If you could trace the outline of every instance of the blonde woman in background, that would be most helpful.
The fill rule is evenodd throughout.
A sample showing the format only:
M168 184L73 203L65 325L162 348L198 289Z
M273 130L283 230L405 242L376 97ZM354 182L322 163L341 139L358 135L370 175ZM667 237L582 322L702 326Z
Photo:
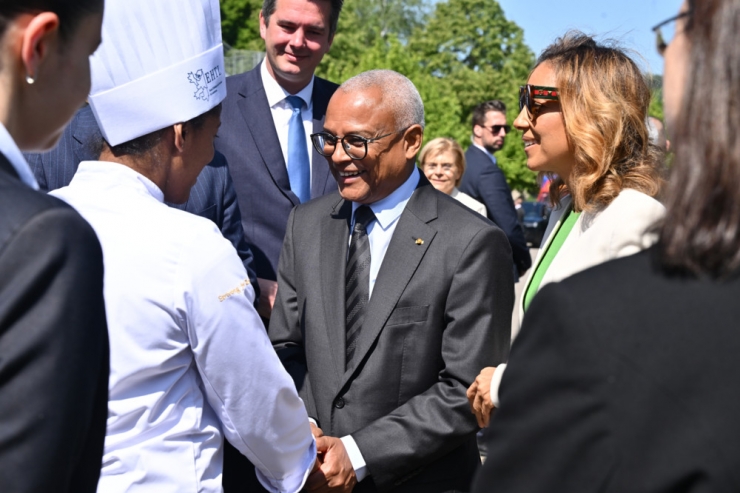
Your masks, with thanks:
M555 209L551 215L543 244L526 284L518 308L520 322L536 293L546 284L559 281L588 268L612 259L634 254L652 245L656 238L649 230L664 214L665 208L655 198L662 184L660 167L661 153L650 141L646 120L652 93L639 67L619 48L598 43L594 39L579 32L569 32L547 48L541 55L525 86L520 87L520 113L513 125L522 132L528 169L548 175L551 181L550 198ZM468 391L471 407L481 426L488 426L491 410L498 405L498 388L505 366L484 369Z
M485 205L466 194L459 191L458 187L465 171L465 158L461 147L456 141L450 138L439 137L432 140L424 146L420 154L421 169L427 178L436 189L459 201L471 209L485 217L486 213Z

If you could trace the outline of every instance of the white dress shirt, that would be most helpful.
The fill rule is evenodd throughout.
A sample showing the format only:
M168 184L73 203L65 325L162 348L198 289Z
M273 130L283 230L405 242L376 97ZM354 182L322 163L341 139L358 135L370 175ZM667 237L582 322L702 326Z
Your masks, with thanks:
M33 189L38 190L39 186L28 164L14 140L4 125L0 123L0 151L7 159L16 171L21 181Z
M293 112L293 108L286 98L293 95L281 87L278 83L269 73L266 67L267 62L263 60L260 70L260 74L277 133L286 166L288 162L288 146L289 124ZM314 76L308 85L294 95L303 99L305 105L302 111L302 118L305 131L307 148L309 160L309 170L312 159L312 146L310 136L313 132L313 112L312 95L314 84Z
M239 256L211 221L164 205L162 191L150 180L125 165L106 162L82 162L70 185L51 193L73 205L95 230L102 245L104 261L104 293L111 349L107 429L99 492L173 493L178 492L221 493L223 436L256 465L261 483L271 492L299 492L313 465L316 451L305 409L292 380L279 362L253 304L254 292Z
M473 140L472 145L474 146L482 151L491 159L494 164L497 164L497 161L494 155L489 152L486 148L478 144L476 144Z
M420 179L419 169L415 166L409 178L398 188L385 198L369 205L377 219L367 227L368 238L371 254L369 295L371 296L380 268L399 219L412 195L417 187ZM353 437L349 435L341 438L356 474L358 482L363 480L368 474L366 463ZM350 232L354 229L354 213L362 204L352 202L352 218ZM351 232L348 240L351 241Z

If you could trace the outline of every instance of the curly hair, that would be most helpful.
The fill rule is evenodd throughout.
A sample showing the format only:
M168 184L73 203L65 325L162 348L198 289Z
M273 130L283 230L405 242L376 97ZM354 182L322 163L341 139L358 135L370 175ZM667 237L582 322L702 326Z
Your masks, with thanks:
M654 197L659 193L663 181L661 167L661 151L650 142L646 120L651 99L651 91L646 79L634 61L620 48L597 43L593 38L577 31L572 31L559 38L542 52L536 66L547 63L554 69L567 136L575 154L575 161L568 188L561 177L551 176L550 198L555 205L565 193L571 193L575 211L598 209L609 205L624 188L634 189Z
M458 142L453 139L444 137L439 137L432 140L425 145L420 153L419 160L421 168L427 159L434 157L442 153L449 152L453 154L454 158L454 164L459 172L459 176L454 186L459 187L461 180L466 168L466 163L464 153Z

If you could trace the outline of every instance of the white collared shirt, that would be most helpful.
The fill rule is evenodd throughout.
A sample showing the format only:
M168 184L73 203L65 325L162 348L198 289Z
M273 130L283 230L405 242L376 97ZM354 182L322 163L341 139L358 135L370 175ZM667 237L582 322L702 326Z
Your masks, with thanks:
M492 154L484 147L475 143L476 142L472 141L472 145L484 152L492 161L496 165L497 161L494 155Z
M418 168L414 165L414 169L407 180L387 197L369 205L377 219L368 226L367 230L371 253L370 280L369 292L371 296L381 266L399 219L419 183L420 177ZM358 482L363 480L368 474L366 463L359 448L350 434L341 438L356 474ZM349 240L351 240L351 232L354 227L354 213L362 204L352 202L352 217Z
M294 384L277 357L253 304L255 294L236 251L211 221L164 205L164 193L149 179L120 163L82 161L70 185L51 193L71 204L93 226L102 246L104 262L104 294L110 342L110 368L107 430L98 492L171 493L189 491L220 493L224 436L257 466L259 480L270 492L299 492L313 466L316 451L303 403L298 396Z
M39 187L31 169L14 140L4 125L0 123L0 151L7 159L16 171L21 181L33 189L38 191Z
M286 166L288 162L288 146L289 124L294 108L288 102L286 98L292 95L283 88L279 84L269 73L266 67L266 60L261 63L260 74L277 133ZM294 95L303 99L305 105L302 111L302 118L305 131L310 166L312 160L312 146L310 136L313 132L313 109L312 96L314 84L314 76L308 85Z
M369 294L371 296L381 265L399 219L420 180L418 168L415 166L410 176L404 183L385 198L369 205L376 217L375 221L370 224L367 230L371 254L370 279ZM362 204L352 202L352 219L349 240L351 240L351 232L354 227L354 213Z

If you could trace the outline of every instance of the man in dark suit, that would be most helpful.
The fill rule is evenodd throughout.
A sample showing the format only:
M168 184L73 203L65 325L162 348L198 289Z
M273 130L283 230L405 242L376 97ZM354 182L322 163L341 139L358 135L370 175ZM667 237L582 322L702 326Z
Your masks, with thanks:
M294 379L310 415L315 420L318 447L323 454L322 468L308 479L309 490L330 486L342 491L365 491L439 492L453 490L466 491L480 462L475 437L478 425L468 408L465 391L482 366L504 361L508 353L513 291L510 249L502 230L453 199L435 190L414 165L422 141L424 120L423 102L412 83L399 73L383 70L364 73L347 81L334 95L328 107L324 131L313 139L315 146L325 154L340 191L294 208L290 216L280 262L278 295L270 330L272 343Z
M260 314L268 320L277 287L277 266L288 217L292 208L300 203L336 190L336 185L323 158L311 148L309 135L322 129L327 104L337 85L314 76L315 69L331 45L343 0L265 0L260 15L260 34L265 41L266 55L264 62L245 74L229 77L227 81L228 94L223 104L222 122L215 148L226 156L242 214L243 229L254 256L256 269L263 295L260 301ZM298 108L291 106L293 100Z
M475 492L584 492L603 491L700 492L739 491L738 467L740 455L740 398L737 390L740 343L737 301L740 297L740 278L736 273L723 279L666 272L660 266L657 247L635 255L603 264L543 288L533 301L512 350L511 357L500 387L500 406L490 424L487 461L476 482Z
M473 111L472 121L473 143L466 152L466 169L459 188L462 192L485 204L489 218L503 230L511 245L513 260L517 276L521 276L531 267L532 261L522 228L518 221L510 190L503 173L497 165L494 153L502 148L506 134L510 128L506 121L506 108L503 102L496 99L479 104Z
M91 227L70 207L59 200L34 191L21 182L14 166L0 153L0 316L0 484L3 491L25 491L94 492L97 488L106 427L109 365L108 338L103 297L103 269L101 248Z
M167 204L173 207L210 219L218 226L225 238L233 244L244 264L257 296L259 292L253 262L253 256L244 238L239 207L224 156L217 152L212 162L203 169L191 191L188 201L183 204ZM24 155L32 169L41 190L48 192L69 185L81 161L98 159L102 145L102 135L90 107L86 106L79 110L64 132L58 144L53 150L46 153L29 153Z

